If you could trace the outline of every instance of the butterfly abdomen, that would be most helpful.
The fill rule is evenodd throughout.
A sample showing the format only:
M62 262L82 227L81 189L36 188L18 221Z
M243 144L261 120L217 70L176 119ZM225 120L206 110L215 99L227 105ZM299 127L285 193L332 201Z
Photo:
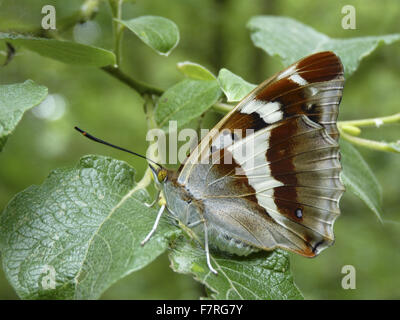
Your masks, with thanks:
M210 244L212 249L224 252L241 256L246 256L252 253L261 250L248 244L236 238L229 234L222 228L216 226L209 229Z

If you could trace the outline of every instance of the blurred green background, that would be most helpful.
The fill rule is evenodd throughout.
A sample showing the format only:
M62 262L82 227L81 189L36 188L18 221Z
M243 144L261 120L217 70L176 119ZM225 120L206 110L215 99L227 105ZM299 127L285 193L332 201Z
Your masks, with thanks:
M253 83L259 83L283 67L280 63L252 45L246 23L254 15L268 14L290 16L332 37L351 37L400 33L400 2L396 0L331 1L299 0L138 0L125 3L123 18L131 18L142 15L160 15L173 20L180 28L181 42L169 57L159 56L127 31L124 36L122 68L125 72L162 88L166 88L183 78L176 68L176 63L188 60L202 64L215 73L223 66ZM145 134L146 130L141 98L129 88L100 70L66 65L27 51L20 51L9 66L0 67L0 84L21 82L29 78L48 87L52 101L27 113L0 155L0 208L4 208L14 195L33 184L40 184L52 170L62 166L73 166L82 155L94 153L108 155L128 162L137 169L138 177L144 172L146 163L139 159L89 142L74 131L73 126L78 125L108 140L142 153L146 151ZM400 155L361 150L383 188L384 219L391 222L381 224L365 205L351 194L346 193L341 202L342 214L335 225L336 243L314 260L292 255L291 266L297 284L307 299L400 299L400 233ZM358 71L346 82L340 117L346 120L390 115L400 111L400 43L380 48L362 62ZM176 274L170 270L167 256L163 255L146 268L118 282L102 296L106 299L192 299L204 294L204 289L189 276ZM58 20L68 16L78 9L83 1L19 0L0 0L0 31L28 30L40 27L42 6L50 3L56 7ZM65 34L69 39L112 49L112 28L109 8L105 0L93 21L76 27ZM400 125L364 131L364 136L378 140L400 140ZM345 30L341 28L342 7L348 4L355 5L357 30ZM356 290L344 290L341 286L343 265L353 265L357 272ZM0 270L0 299L13 299L17 297ZM0 44L0 51L5 49L4 44Z

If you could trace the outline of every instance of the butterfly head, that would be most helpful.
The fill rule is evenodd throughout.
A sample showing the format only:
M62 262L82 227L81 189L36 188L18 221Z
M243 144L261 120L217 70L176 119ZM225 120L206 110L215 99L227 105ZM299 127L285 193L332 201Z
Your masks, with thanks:
M168 170L162 167L157 167L157 168L150 164L149 163L150 168L151 168L154 180L157 183L155 184L160 184L164 183L167 179L168 175Z

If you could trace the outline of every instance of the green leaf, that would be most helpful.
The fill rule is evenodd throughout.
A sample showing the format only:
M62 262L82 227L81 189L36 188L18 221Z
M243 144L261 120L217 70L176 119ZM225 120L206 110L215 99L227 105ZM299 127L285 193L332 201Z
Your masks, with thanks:
M377 48L382 45L386 45L391 44L400 40L400 34L395 34L391 35L375 36L344 39L332 39L327 43L323 44L323 50L334 51L341 59L345 69L346 75L351 75L358 67L361 60L365 57L369 55Z
M285 66L289 65L306 56L312 53L329 50L334 52L341 58L347 76L351 75L358 67L361 60L372 52L379 46L385 44L389 44L400 40L400 34L342 39L337 39L331 38L302 23L290 18L271 16L257 16L250 19L248 26L251 32L251 38L255 46L261 48L269 54L280 58Z
M303 297L294 283L290 270L288 253L281 250L275 250L272 252L262 252L251 255L247 257L239 257L225 256L221 254L212 254L211 263L218 272L218 275L211 273L207 265L204 250L196 247L187 242L177 241L176 246L170 255L171 265L176 272L188 274L192 274L196 280L204 284L211 293L209 298L226 300L227 299L296 299L302 299Z
M168 132L169 121L176 120L178 128L198 117L211 107L220 98L222 93L216 80L210 81L185 79L167 90L160 98L155 113L155 120L159 127Z
M43 56L47 57L69 64L82 65L87 66L102 67L110 65L115 65L116 61L114 53L104 49L96 47L68 41L34 37L22 35L16 35L5 33L0 33L0 40L6 40L14 44L20 45Z
M153 16L142 16L129 20L123 20L115 19L120 23L136 34L141 40L153 49L159 54L168 56L173 49L177 46L180 37L178 28L175 23L170 20L163 17Z
M197 80L215 80L216 78L209 70L199 64L188 61L184 61L186 62L181 62L177 64L177 67L179 71L189 78Z
M382 210L381 206L382 200L382 190L380 185L372 171L359 152L348 142L342 139L340 141L341 159L343 170L341 177L342 180L347 189L353 193L363 201L376 215L381 222L382 220Z
M169 239L178 234L179 230L163 220L151 240L144 247L139 244L151 229L156 217L157 210L148 208L143 204L149 199L145 189L135 190L134 169L124 162L101 156L84 156L74 168L59 169L51 173L41 186L32 186L17 195L10 203L0 217L0 247L4 270L8 279L20 297L24 299L50 298L63 299L96 299L111 285L128 274L142 268L151 262L167 248ZM53 270L57 287L51 289L48 285Z
M37 84L30 80L23 82L25 83L6 85L0 85L0 151L2 150L8 137L15 128L21 119L25 111L26 111L37 105L46 98L48 91L46 87Z
M247 94L257 87L256 85L247 82L240 77L231 72L224 68L219 71L218 77L218 81L221 87L227 98L227 102L239 101L243 99Z

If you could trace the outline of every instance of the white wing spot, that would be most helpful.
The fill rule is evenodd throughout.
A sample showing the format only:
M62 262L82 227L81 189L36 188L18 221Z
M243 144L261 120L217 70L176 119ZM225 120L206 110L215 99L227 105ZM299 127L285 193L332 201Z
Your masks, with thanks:
M262 118L266 121L264 122L271 124L280 121L282 118L283 120L283 113L282 111L278 111Z
M295 65L291 67L282 72L277 78L277 80L280 80L292 74L296 69L296 65Z
M250 114L255 112L259 114L264 121L269 124L277 122L283 118L283 112L279 109L281 109L281 105L278 101L272 102L268 102L266 103L261 100L254 99L244 106L240 113Z
M304 85L308 84L308 82L298 74L297 73L292 75L288 78L292 81L298 84L303 86Z
M267 105L266 104L264 101L255 99L250 101L241 109L241 113L252 114L250 113L256 112L260 109Z

